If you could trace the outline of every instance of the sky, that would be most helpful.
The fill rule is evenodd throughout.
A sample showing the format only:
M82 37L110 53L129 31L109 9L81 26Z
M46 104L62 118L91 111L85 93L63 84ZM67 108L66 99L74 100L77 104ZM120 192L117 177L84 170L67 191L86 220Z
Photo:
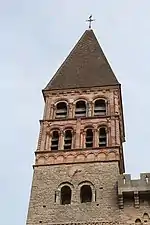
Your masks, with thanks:
M0 140L0 203L1 225L21 225L25 224L27 214L33 170L32 166L34 162L34 151L36 150L39 131L39 119L42 118L44 103L41 91L45 86L83 33L87 28L86 20L91 13L94 18L93 29L108 59L115 74L122 85L126 135L126 142L124 145L124 150L126 169L126 173L131 173L133 178L138 178L141 172L150 172L149 160L150 156L149 145L150 123L149 119L150 111L150 102L149 98L150 92L150 65L149 61L150 57L150 15L149 11L150 5L150 0L126 0L122 1L118 0L75 0L77 1L69 0L6 0L4 1L0 0L0 96L1 108L0 115L1 119Z

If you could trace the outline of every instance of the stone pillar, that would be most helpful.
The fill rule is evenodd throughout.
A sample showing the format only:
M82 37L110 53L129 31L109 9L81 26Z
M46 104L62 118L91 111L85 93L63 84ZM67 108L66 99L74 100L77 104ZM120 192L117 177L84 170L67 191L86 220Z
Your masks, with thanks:
M64 132L62 130L60 131L59 142L58 149L61 150L63 150L64 142Z
M89 102L88 115L86 115L90 117L93 116L93 102L91 102L93 101Z
M72 106L72 118L76 117L75 116L75 112L76 104L73 103Z
M106 146L111 146L112 145L111 138L111 128L108 124L108 127L106 129L106 142L107 140Z
M73 104L71 103L69 103L68 108L68 118L73 118Z
M84 149L85 148L85 144L86 132L83 130L81 130L81 136L80 134L81 142L81 148Z
M55 118L56 108L56 107L53 103L50 108L50 119L54 119Z
M50 129L50 124L47 124L46 128L45 137L45 145L43 150L49 151L50 149L51 138Z
M74 149L75 147L75 142L76 132L73 130L71 130L72 136L72 140L71 149Z
M99 134L98 136L99 131L95 128L93 131L93 147L96 148L94 147L99 147L99 141L98 143Z
M77 119L76 128L76 147L78 150L81 146L80 145L80 133L81 119L79 118Z

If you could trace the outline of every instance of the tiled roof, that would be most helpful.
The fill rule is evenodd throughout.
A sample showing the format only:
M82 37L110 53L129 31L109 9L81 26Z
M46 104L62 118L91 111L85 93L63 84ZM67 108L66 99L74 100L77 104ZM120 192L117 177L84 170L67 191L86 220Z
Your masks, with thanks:
M94 30L86 30L84 34L82 36L69 55L53 77L44 90L63 89L73 88L90 87L99 87L119 84L100 46L93 31Z

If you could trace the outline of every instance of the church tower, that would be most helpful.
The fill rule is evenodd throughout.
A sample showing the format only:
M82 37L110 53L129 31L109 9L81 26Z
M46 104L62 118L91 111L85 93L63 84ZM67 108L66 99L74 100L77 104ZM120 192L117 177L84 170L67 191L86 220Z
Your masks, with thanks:
M149 174L142 174L140 180L132 181L130 175L123 175L124 171L123 144L125 137L122 102L121 91L121 86L114 74L95 36L93 30L89 29L84 33L67 58L61 66L43 91L45 106L43 118L40 122L40 131L37 149L35 153L35 159L33 180L27 219L27 225L35 225L40 224L44 225L57 224L75 225L78 224L133 224L137 218L139 224L142 216L149 216L146 210L149 204L150 189L149 180ZM140 207L140 195L143 202L144 211Z

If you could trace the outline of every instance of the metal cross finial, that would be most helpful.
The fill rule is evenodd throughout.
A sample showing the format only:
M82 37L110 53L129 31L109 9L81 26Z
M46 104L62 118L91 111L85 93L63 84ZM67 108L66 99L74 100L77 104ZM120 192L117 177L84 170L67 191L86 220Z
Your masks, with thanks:
M92 22L96 20L92 19L92 15L90 15L88 20L85 21L89 22L89 29L91 29Z

